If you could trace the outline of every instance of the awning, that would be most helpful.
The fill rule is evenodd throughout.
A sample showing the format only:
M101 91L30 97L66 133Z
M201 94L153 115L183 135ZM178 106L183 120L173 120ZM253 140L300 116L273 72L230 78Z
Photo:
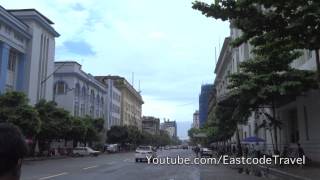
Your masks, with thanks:
M246 138L241 142L248 143L252 143L261 142L265 142L265 140L261 138L253 136L251 136Z

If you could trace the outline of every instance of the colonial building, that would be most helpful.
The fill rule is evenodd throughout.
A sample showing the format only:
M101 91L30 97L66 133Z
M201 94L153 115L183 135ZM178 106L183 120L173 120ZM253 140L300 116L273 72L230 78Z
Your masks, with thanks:
M108 114L107 113L108 119L108 129L109 129L113 126L117 125L121 125L121 92L115 85L115 81L112 79L99 79L97 76L96 79L101 81L98 82L101 82L106 86L108 90L107 95L108 102L107 106L107 110Z
M54 23L35 9L29 9L7 10L0 6L0 93L3 93L7 91L20 91L25 93L28 97L31 104L35 104L41 99L52 100L53 96L53 77L54 65L55 43L55 38L60 36L59 35L52 26Z
M297 143L300 143L304 149L307 156L316 161L320 161L320 146L319 133L320 123L318 120L320 116L320 111L317 110L320 105L320 97L319 90L311 90L303 95L295 98L276 109L277 119L281 121L281 128L278 128L276 133L274 130L269 130L265 128L259 128L263 121L263 118L254 112L252 114L249 118L247 124L238 126L239 134L241 141L247 137L254 136L261 138L265 140L264 149L266 153L271 152L274 146L274 134L277 133L278 137L278 145L280 152L284 146L288 146L294 149L297 148ZM244 61L252 57L251 49L252 49L251 45L246 43L236 48L232 48L228 43L229 41L238 37L241 35L241 31L235 28L231 24L231 37L228 41L226 37L226 39L219 57L215 72L216 73L215 86L217 98L217 101L221 100L228 95L228 90L226 87L228 84L227 74L239 72L239 64ZM290 65L294 68L308 70L316 70L315 56L315 52L303 50L303 55ZM235 142L235 136L230 140ZM270 110L266 108L264 111L269 112Z
M118 76L97 76L96 79L105 84L109 79L112 80L115 87L119 89L121 93L121 116L120 121L121 119L121 125L135 126L139 128L141 131L142 127L142 104L144 103L141 95L125 78Z
M160 119L158 118L147 116L148 117L144 116L143 115L142 122L142 130L149 133L153 135L157 135L160 134Z
M91 75L86 73L81 69L81 65L76 62L72 61L65 61L63 62L55 62L54 85L53 92L54 90L54 101L61 107L69 111L73 115L77 117L83 117L88 115L93 118L101 118L105 119L105 128L108 128L107 107L108 100L107 97L107 89L105 85L98 81Z
M176 138L177 136L177 126L176 121L171 121L168 119L169 120L165 120L162 124L161 122L160 128L161 126L161 130L165 130L169 135L172 138Z

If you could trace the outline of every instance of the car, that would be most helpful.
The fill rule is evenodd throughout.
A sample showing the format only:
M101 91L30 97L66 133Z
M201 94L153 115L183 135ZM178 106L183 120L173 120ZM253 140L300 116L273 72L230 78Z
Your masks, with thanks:
M147 157L155 158L156 156L156 152L153 148L152 146L140 146L136 149L135 156L135 161L137 162L141 161L140 162L145 160L146 161L147 161Z
M110 153L115 153L119 151L119 145L117 144L110 144L106 147L106 151Z
M77 147L73 149L73 154L76 156L98 156L100 153L100 151L93 150L92 148L88 147Z
M213 157L213 151L208 148L201 148L200 151L200 156L203 157Z

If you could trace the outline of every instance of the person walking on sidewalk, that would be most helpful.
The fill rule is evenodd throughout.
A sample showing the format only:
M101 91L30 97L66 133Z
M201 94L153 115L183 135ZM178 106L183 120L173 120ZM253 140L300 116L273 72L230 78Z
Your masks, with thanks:
M196 158L197 157L199 157L200 149L199 145L195 147Z
M20 178L22 161L23 157L27 154L27 147L26 142L20 130L15 126L11 124L5 123L0 123L0 180L19 180Z

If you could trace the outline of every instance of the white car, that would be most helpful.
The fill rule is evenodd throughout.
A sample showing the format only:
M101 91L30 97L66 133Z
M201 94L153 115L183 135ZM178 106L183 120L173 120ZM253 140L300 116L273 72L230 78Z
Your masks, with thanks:
M119 151L119 147L118 144L109 144L107 147L107 152L112 153L114 153Z
M156 156L156 153L152 147L153 146L140 146L136 149L135 156L135 160L136 162L143 161L143 160L147 161L147 157L151 157L150 156L153 158L157 157Z
M98 151L94 150L89 147L77 147L73 149L73 154L76 156L98 156L100 153L100 151Z
M213 151L207 148L202 148L201 147L200 152L201 157L213 157Z

